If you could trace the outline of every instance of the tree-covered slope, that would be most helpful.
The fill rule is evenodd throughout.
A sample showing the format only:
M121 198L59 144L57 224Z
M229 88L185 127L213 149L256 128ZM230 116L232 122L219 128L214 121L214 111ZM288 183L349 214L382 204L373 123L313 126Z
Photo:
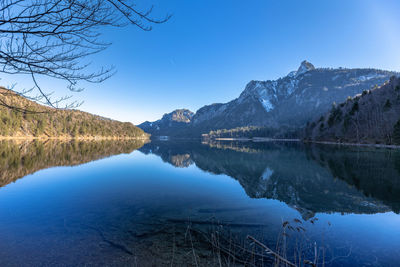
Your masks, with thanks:
M40 105L23 97L18 95L11 91L4 88L0 88L0 137L40 137L44 138L51 137L74 138L145 138L149 137L144 131L138 128L131 123L125 122L120 122L77 110L59 110ZM19 107L22 109L10 108L8 106L15 107Z
M211 131L207 134L203 134L202 137L204 139L232 138L256 138L260 137L265 138L265 137L269 138L280 139L298 139L301 134L301 130L295 128L287 127L283 126L279 129L271 127L249 126L244 127L239 127L231 129L222 129Z
M349 142L358 143L389 144L393 144L400 145L400 78L393 76L390 80L382 85L371 90L366 90L361 94L348 98L345 102L332 106L331 111L322 116L317 120L307 125L305 132L306 139L317 141Z

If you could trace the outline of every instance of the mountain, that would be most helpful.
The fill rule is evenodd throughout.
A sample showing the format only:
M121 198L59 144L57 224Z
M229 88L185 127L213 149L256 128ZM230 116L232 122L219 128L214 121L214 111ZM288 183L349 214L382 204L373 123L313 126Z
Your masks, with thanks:
M171 127L159 131L159 135L171 135L180 136L184 135L199 136L212 130L225 129L248 126L266 126L274 128L287 127L302 127L308 122L317 118L329 110L333 102L342 102L349 96L353 96L378 84L382 84L397 73L388 71L373 69L340 69L316 68L309 62L303 61L297 70L291 72L286 76L276 80L254 81L249 82L239 97L227 103L223 103L208 105L201 108L193 115L185 130L181 128L176 131Z
M352 98L350 97L344 102L338 105L333 105L330 111L323 115L317 120L307 125L305 132L306 134L306 139L317 141L349 142L356 143L391 144L395 144L400 145L400 78L393 76L389 82L384 83L381 87L377 87L371 90L366 90Z
M188 125L190 124L194 114L193 112L187 109L178 109L171 112L163 115L162 119L152 122L147 121L137 126L142 129L146 132L156 136L166 136L173 135L181 131L185 131Z
M141 129L128 122L121 122L77 110L59 110L38 104L0 86L0 137L34 138L49 138L53 137L58 138L131 138L146 139L150 136ZM21 108L21 110L13 108L9 106Z

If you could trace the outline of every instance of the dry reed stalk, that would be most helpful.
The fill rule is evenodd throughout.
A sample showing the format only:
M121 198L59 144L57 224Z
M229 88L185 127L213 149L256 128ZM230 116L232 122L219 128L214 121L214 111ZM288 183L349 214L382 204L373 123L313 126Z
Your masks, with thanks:
M249 239L257 245L263 248L266 252L268 254L272 255L280 260L286 264L293 267L297 267L298 266L289 261L280 255L276 253L265 245L253 237L249 235L246 237Z

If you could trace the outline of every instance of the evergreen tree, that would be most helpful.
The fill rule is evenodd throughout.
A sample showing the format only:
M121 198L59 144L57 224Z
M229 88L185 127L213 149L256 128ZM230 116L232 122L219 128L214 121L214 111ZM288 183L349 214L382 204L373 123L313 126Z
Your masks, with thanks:
M354 102L353 106L350 112L350 115L354 115L357 111L358 113L359 107L359 105L357 101L355 102Z
M393 134L393 140L394 144L399 145L400 145L400 118L399 121L395 124Z
M390 109L392 105L391 104L390 100L388 98L384 106L384 110L386 111Z

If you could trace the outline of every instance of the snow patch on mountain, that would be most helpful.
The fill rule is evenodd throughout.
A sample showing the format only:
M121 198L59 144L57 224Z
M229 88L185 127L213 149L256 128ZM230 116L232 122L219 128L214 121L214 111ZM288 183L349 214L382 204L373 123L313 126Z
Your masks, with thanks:
M273 173L273 169L272 171L268 166L264 171L262 175L261 176L262 180L267 181L265 180L269 180Z
M289 83L286 84L287 92L287 96L291 95L295 90L298 84L299 80L295 79L291 79Z
M357 80L362 82L367 81L373 79L377 79L386 77L384 76L386 75L378 74L374 73L376 74L363 75L358 77Z
M292 78L296 77L297 73L297 71L292 71L286 76Z
M274 107L272 103L267 99L260 99L261 102L264 108L267 112L271 111Z

